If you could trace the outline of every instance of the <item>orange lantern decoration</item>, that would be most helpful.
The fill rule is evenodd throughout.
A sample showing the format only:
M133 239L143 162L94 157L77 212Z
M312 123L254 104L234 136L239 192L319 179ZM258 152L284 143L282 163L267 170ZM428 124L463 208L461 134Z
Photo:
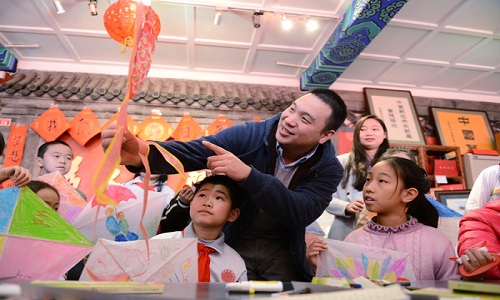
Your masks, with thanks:
M142 5L146 6L144 12L153 14L153 27L157 38L160 32L160 21L158 16L151 7L139 2L132 0L119 0L112 4L105 12L103 17L104 21L104 25L110 37L122 44L122 53L125 49L125 47L133 47L134 45L136 11L138 5Z

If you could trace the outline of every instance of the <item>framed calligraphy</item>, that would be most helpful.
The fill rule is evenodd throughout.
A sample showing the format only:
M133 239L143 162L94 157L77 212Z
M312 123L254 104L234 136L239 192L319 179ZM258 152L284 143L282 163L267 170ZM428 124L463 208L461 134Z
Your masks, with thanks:
M386 125L388 132L388 139L391 144L400 144L425 145L425 140L421 125L418 118L413 100L410 91L386 90L382 89L364 88L367 105L370 113L376 115L382 119Z
M473 149L477 149L492 150L496 148L494 135L486 113L485 111L470 110L462 109L455 109L436 107L430 107L430 113L434 119L435 125L441 144L445 146L455 146L460 147L461 153L466 153Z

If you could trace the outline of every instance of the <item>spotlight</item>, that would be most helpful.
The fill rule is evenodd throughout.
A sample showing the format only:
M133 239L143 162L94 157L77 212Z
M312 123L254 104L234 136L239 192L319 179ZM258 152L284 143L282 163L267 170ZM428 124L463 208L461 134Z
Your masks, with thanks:
M305 25L308 31L314 31L318 29L319 27L319 25L317 21L313 19L308 19Z
M255 11L253 15L253 22L254 28L260 28L261 26L261 22L260 24L261 17L263 14L263 12L259 11Z
M96 16L98 15L97 8L97 0L89 0L88 8L91 15L92 16Z
M293 24L291 20L289 18L288 20L284 14L282 17L281 23L282 27L282 29L286 31L290 30L293 26Z
M214 25L220 25L221 23L222 16L222 12L220 11L216 11L214 18Z
M66 13L65 12L65 11L63 7L62 6L62 5L59 0L54 0L54 4L56 8L58 14Z

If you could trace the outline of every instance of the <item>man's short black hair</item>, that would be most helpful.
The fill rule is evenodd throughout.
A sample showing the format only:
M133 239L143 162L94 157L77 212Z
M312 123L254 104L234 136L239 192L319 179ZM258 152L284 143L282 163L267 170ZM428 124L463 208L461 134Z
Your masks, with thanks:
M337 130L344 122L347 116L347 108L345 103L341 97L334 91L326 88L315 88L308 91L308 94L313 94L320 99L325 103L330 106L332 110L332 114L325 127L324 130Z
M224 175L211 175L213 176L208 176L197 184L194 194L196 195L202 186L209 183L214 184L219 184L225 186L229 191L229 197L231 201L231 208L233 209L240 208L242 201L243 196L244 198L244 191L242 187L240 187L238 183L229 177Z

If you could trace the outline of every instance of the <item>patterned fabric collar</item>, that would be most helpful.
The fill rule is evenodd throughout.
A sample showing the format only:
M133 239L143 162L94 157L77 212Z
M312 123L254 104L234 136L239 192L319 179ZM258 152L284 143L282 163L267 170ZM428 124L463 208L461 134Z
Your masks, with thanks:
M390 227L381 225L376 223L376 217L371 218L367 223L368 230L369 229L377 232L386 233L396 233L400 232L405 231L419 222L418 221L417 219L411 216L409 216L409 220L405 223L395 227Z

